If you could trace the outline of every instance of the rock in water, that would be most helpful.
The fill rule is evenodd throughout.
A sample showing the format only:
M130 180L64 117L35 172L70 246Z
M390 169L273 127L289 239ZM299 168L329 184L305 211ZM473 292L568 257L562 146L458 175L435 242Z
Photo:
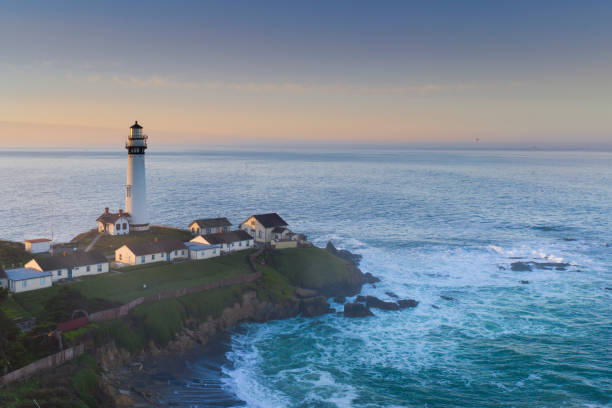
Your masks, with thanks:
M346 303L344 306L344 317L365 317L374 315L368 307L360 303Z
M386 291L385 294L386 294L390 297L397 299L398 297L395 293L390 291Z
M366 296L366 306L369 308L376 308L384 310L399 310L399 307L397 303L393 302L389 302L383 301L373 296Z
M520 280L520 282L519 280L520 284L527 284L531 283L527 280Z
M325 249L334 255L339 257L357 266L358 266L362 258L362 256L358 254L354 254L347 250L338 250L330 240L327 244Z
M397 303L400 309L409 308L413 308L417 306L419 302L413 299L404 299L402 300L398 300Z
M441 298L445 300L450 301L454 300L454 298L449 296L444 295L440 295Z
M372 274L368 272L364 274L364 276L365 282L368 283L373 284L381 281L380 279L372 275Z
M334 297L334 299L333 299L335 303L345 303L346 301L346 297L342 296L336 296L338 297Z
M312 317L322 315L330 312L331 310L328 303L327 304L327 299L323 296L315 296L317 297L308 298L301 300L301 310L302 316L307 317Z
M355 301L358 302L364 302L366 301L366 297L362 295L359 295L357 296Z
M514 271L532 271L532 268L530 264L529 263L521 262L515 262L511 264L511 269Z

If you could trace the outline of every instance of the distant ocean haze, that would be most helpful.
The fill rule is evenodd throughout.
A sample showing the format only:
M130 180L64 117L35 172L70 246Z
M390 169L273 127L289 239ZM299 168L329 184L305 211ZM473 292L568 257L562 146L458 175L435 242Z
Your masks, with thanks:
M216 380L231 397L228 403L259 407L310 406L403 406L426 407L473 406L606 406L612 402L610 330L612 287L612 153L594 152L384 150L248 150L187 152L154 152L146 154L149 222L186 228L194 218L227 216L235 226L255 212L278 212L294 231L303 232L318 246L332 240L337 247L363 254L362 270L380 277L382 282L363 291L387 300L389 292L421 301L417 308L398 312L374 310L376 317L349 320L334 314L312 319L297 318L263 324L246 324L232 332L226 358L221 360ZM0 187L4 198L0 210L0 239L19 240L49 236L52 223L56 241L65 241L96 226L95 220L106 208L124 208L127 155L119 145L117 151L57 152L0 152ZM192 374L165 396L182 406L207 401L196 389L183 393L194 378L211 375L203 359L191 359ZM568 262L566 269L512 270L512 262Z

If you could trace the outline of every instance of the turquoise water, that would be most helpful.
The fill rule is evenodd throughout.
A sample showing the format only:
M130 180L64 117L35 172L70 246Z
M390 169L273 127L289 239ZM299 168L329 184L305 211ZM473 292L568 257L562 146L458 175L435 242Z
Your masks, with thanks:
M234 331L219 376L223 389L249 407L315 406L508 407L609 406L612 400L612 291L605 288L612 287L612 153L581 152L356 150L348 152L300 151L220 151L193 153L152 154L147 157L150 212L155 223L184 226L195 217L224 215L236 225L251 213L276 211L319 246L331 240L339 247L363 254L362 269L383 279L376 287L366 285L363 292L389 300L388 292L421 301L418 308L400 311L374 311L375 317L349 320L337 315L244 325ZM122 207L126 157L119 153L4 153L0 153L0 185L7 200L0 207L0 238L16 239L47 234L52 206L55 236L66 239L89 227L105 206ZM510 264L519 261L570 263L564 270L542 269L520 272L511 270ZM180 406L207 406L206 397L195 392ZM191 361L196 378L203 362Z

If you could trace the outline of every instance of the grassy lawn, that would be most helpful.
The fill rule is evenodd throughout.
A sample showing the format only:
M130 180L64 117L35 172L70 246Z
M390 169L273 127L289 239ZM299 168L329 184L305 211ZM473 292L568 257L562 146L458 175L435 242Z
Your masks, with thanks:
M100 238L93 247L106 255L113 255L115 250L124 245L130 243L152 242L156 237L160 240L169 239L178 239L182 241L188 241L193 237L190 231L170 228L158 227L151 227L150 230L141 232L132 232L128 235L122 236L115 236L105 235ZM74 238L71 242L77 244L83 248L91 242L97 234L97 230L92 230L85 233L81 234Z
M16 302L12 296L8 296L0 305L0 309L8 318L12 319L20 317L24 317L26 318L31 317L30 313L24 309L21 305Z
M32 259L32 255L26 251L23 243L14 242L10 241L6 241L0 240L0 265L7 269L21 267L25 263L31 259Z
M205 260L191 261L175 264L163 262L148 265L122 268L120 273L109 273L83 278L79 281L66 283L89 298L100 298L125 303L139 297L153 295L173 289L187 288L233 276L252 273L246 256L252 251L241 251L235 253ZM61 285L55 285L49 288L14 295L19 305L28 312L36 316L44 316L44 306L48 299L55 295ZM147 288L143 290L143 284L147 284Z
M347 262L335 256L323 249L313 247L307 248L284 249L274 252L272 262L276 269L289 280L292 284L302 287L315 289L347 279L349 275Z

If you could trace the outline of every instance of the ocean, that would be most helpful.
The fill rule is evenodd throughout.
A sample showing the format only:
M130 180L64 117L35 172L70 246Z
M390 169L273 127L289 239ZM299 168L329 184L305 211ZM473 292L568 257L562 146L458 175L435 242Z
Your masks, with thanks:
M236 225L253 213L278 212L294 231L305 233L312 242L323 247L330 239L336 246L363 255L361 270L382 278L380 284L364 286L363 291L389 301L391 294L420 301L418 308L399 311L374 310L374 318L349 319L335 313L311 319L299 318L240 326L226 336L221 358L190 356L184 376L170 383L165 398L180 407L201 407L214 405L263 407L603 407L612 404L612 220L612 152L371 149L335 150L295 149L220 149L192 152L160 152L152 148L146 159L150 220L156 224L186 227L193 218L226 216ZM104 207L124 208L126 153L118 151L18 152L0 151L0 239L21 240L52 235L62 242L94 226ZM530 271L512 270L512 262L537 262ZM207 397L209 380L219 392L216 404ZM545 264L569 264L562 268Z

